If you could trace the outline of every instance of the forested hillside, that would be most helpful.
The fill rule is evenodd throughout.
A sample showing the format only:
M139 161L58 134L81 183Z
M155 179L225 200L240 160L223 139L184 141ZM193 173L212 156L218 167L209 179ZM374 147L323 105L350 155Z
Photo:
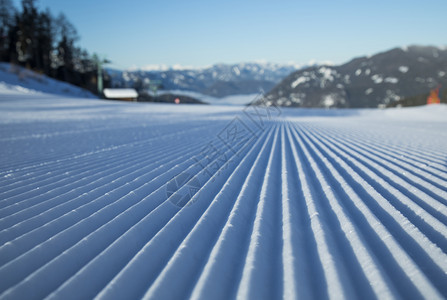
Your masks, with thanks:
M78 46L79 36L76 29L63 13L55 17L49 9L42 11L38 9L36 0L22 0L20 8L16 8L11 0L0 0L0 61L5 62L10 62L47 75L54 78L68 82L96 92L97 58L84 49Z

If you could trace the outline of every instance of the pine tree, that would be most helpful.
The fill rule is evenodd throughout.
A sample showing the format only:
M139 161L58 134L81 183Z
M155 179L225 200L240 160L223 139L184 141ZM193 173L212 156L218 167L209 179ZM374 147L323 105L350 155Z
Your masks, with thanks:
M12 3L12 0L0 0L0 61L9 61L10 57L9 56L9 33L11 29L14 25L14 21L15 9Z
M51 55L53 48L52 16L47 10L46 12L39 13L38 18L36 25L36 55L35 59L36 63L36 69L43 71L46 75L51 73Z
M75 43L79 38L76 30L72 24L67 19L64 14L60 14L57 19L56 22L59 32L58 31L59 40L57 46L57 60L60 68L62 66L64 80L68 80L68 74L74 72L75 58Z
M38 47L36 37L36 29L37 25L38 15L37 9L35 5L36 0L22 0L22 13L19 22L18 40L17 44L18 60L28 68L34 68L36 64L35 59L37 55L37 51Z
M55 78L64 80L89 89L95 91L93 80L96 76L96 66L92 58L87 51L76 46L79 37L75 28L62 13L55 19L48 9L43 12L39 11L36 6L37 0L22 0L20 13L14 8L12 0L0 0L0 61L8 61L38 71Z

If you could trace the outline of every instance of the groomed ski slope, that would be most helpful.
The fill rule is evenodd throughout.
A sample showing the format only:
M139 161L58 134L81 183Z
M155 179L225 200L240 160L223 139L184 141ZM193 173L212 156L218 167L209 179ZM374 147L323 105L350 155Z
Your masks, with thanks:
M395 110L312 110L242 107L194 106L109 102L98 100L60 98L43 95L0 95L0 299L221 299L311 299L368 298L441 299L447 296L447 107L442 105Z

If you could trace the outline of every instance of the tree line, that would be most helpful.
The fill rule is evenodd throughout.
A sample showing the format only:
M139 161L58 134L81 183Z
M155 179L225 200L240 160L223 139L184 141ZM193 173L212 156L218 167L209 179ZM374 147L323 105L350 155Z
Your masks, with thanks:
M52 15L49 9L40 12L36 5L36 0L22 0L20 11L13 5L12 0L0 0L0 60L4 62L10 62L44 74L59 80L65 81L87 89L96 93L97 67L96 58L88 53L88 51L77 46L79 36L76 29L62 12L56 17Z

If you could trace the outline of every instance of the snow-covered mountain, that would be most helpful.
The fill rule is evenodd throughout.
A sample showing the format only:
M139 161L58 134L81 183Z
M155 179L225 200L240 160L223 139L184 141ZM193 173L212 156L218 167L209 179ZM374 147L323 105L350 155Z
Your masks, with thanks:
M376 107L380 105L386 105L405 98L423 94L439 86L447 87L447 48L424 46L412 46L401 48L397 48L368 57L360 57L340 66L316 66L298 70L286 78L266 95L266 99L272 103L282 106L309 107Z
M42 74L37 73L19 66L7 63L0 63L0 89L4 95L9 94L38 94L42 93L49 94L54 94L59 96L70 97L93 98L98 98L88 91L68 83L59 81Z
M121 71L109 69L107 71L113 86L127 87L146 88L153 82L158 81L162 90L179 90L195 92L219 98L234 95L244 95L268 91L284 78L292 72L296 71L301 66L294 64L252 63L240 63L231 65L227 64L217 64L210 67L195 69L167 68L154 68L150 70Z

